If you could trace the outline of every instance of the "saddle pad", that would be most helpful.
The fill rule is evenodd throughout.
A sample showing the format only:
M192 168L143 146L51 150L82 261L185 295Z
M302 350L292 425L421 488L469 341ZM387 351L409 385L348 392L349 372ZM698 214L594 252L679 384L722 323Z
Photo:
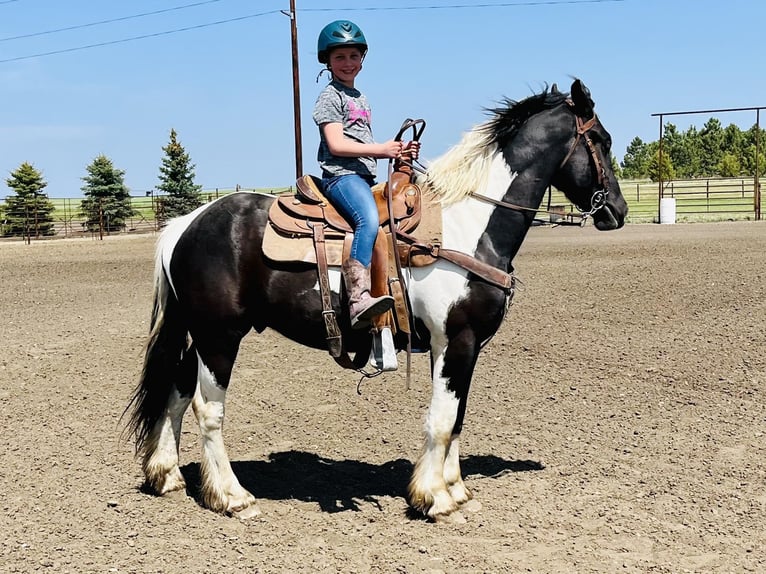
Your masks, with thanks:
M286 262L303 262L316 265L316 253L312 237L308 236L294 237L285 236L276 231L270 223L265 229L262 248L264 256L273 261ZM325 237L325 243L327 258L328 266L342 266L343 239L333 239Z
M273 261L288 262L304 262L316 265L316 258L313 240L311 236L296 237L282 234L270 224L266 225L262 248L265 256ZM411 234L418 238L422 243L441 244L442 235L441 214L441 208L440 204L423 199L420 223ZM341 266L343 257L343 239L325 237L328 266Z
M421 200L421 210L420 222L414 231L409 233L418 238L419 242L438 245L442 245L442 208L440 203L422 195Z

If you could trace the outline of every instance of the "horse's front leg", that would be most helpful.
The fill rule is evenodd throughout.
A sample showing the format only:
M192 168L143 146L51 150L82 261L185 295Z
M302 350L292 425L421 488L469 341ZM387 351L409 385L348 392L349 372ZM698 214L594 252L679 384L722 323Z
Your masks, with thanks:
M217 382L216 374L228 384L233 362L233 357L230 361L219 356L212 359L212 364L218 364L214 374L207 366L206 362L198 354L198 386L192 402L192 406L199 425L202 439L201 490L203 504L212 510L242 518L249 518L260 515L260 511L252 494L240 485L233 471L224 445L222 431L226 388Z
M459 437L462 426L470 380L477 353L469 338L468 342L463 338L440 348L432 342L432 374L433 392L425 424L425 441L423 450L416 464L409 487L409 499L412 506L433 520L461 522L464 518L457 512L459 505L471 499L471 494L465 487L462 480L459 462Z
M457 431L452 434L444 466L444 478L451 497L458 505L463 505L474 497L466 487L463 481L462 476L459 459L459 441L460 433ZM461 399L464 403L466 398Z

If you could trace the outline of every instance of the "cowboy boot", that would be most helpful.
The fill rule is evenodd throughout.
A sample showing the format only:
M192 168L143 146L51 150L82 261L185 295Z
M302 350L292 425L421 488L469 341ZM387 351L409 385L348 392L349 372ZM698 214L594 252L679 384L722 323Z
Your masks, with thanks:
M371 297L370 292L370 268L363 265L358 261L349 257L342 265L342 270L349 298L349 309L351 320L351 328L356 329L361 329L369 327L372 318L391 309L394 303L393 297L389 296Z

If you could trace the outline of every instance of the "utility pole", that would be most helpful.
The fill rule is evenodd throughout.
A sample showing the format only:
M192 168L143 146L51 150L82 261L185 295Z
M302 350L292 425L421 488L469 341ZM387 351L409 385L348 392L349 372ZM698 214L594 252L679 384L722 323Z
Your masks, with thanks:
M289 17L291 22L292 69L293 91L294 123L296 180L303 175L302 166L302 140L301 125L300 102L299 71L297 37L297 25L295 0L290 0L290 12L280 11L285 15Z
M759 176L760 134L760 107L756 111L756 146L755 163L754 186L755 220L761 220L761 190Z

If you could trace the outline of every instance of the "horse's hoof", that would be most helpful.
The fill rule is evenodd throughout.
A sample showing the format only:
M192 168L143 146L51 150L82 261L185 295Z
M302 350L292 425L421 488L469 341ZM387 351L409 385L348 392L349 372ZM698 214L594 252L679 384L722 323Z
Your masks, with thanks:
M186 485L185 481L181 478L166 482L164 486L160 492L160 495L165 496L172 493L177 493L179 492L185 494L186 490Z
M433 521L438 524L465 524L467 521L460 511L455 511L448 514L438 514L433 517Z
M228 512L231 516L236 518L240 520L246 520L250 519L255 518L261 515L262 513L257 505L252 505L239 509L233 509Z
M166 499L177 501L185 500L188 496L186 492L185 487L181 489L177 489L165 492L162 496Z
M185 492L186 488L186 484L184 478L179 469L177 467L167 472L146 472L145 477L144 488L158 496L165 496L170 493L177 491L181 491Z
M482 504L479 501L471 499L460 505L461 510L464 510L473 513L479 512L482 508Z
M473 498L472 494L464 485L461 480L460 482L454 484L449 487L448 491L452 499L460 506L464 504Z

